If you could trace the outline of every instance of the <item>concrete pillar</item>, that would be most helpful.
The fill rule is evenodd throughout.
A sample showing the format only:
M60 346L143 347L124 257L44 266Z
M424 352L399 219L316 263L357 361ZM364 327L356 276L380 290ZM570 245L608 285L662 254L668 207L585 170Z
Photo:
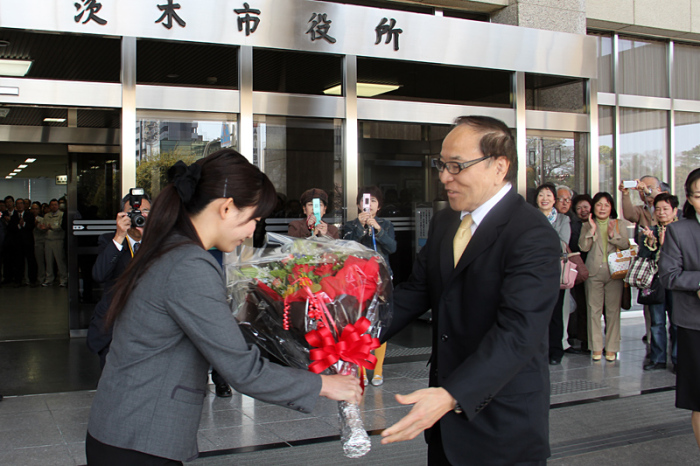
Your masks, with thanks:
M538 29L579 34L586 34L586 0L509 0L508 6L492 14L491 18L494 23L506 24Z

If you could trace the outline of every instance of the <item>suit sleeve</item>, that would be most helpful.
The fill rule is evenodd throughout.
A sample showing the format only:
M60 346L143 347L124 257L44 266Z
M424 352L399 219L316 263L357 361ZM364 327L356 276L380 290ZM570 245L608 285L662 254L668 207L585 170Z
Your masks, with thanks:
M667 228L665 236L665 240L661 250L659 261L659 279L664 288L671 290L696 292L700 287L700 270L684 270L684 252L680 245L681 241L675 228Z
M98 239L98 255L92 270L93 279L97 282L102 283L109 279L117 264L121 251L116 247L112 238L108 235L101 235Z
M590 251L593 245L595 240L595 236L592 232L590 224L587 222L582 226L578 244L581 251L586 252Z
M623 217L627 220L634 223L639 223L643 218L643 208L639 206L634 206L631 200L631 196L629 193L626 195L622 194L622 203Z
M305 412L310 412L316 403L322 384L320 376L308 371L280 366L262 358L258 348L246 342L231 311L231 306L227 301L226 290L217 264L200 256L186 256L171 272L166 280L167 311L204 357L224 378L235 390L261 400Z
M427 263L429 252L434 247L430 238L435 238L436 219L440 215L435 215L432 219L428 235L428 240L417 256L413 268L412 273L407 282L402 283L398 288L402 293L394 293L394 299L393 312L390 325L380 337L382 343L387 341L411 322L430 309L430 297L427 272Z
M495 323L485 335L475 352L464 360L441 385L455 398L464 409L464 414L471 419L507 384L519 373L541 349L559 291L559 249L556 232L548 225L541 225L530 228L515 241L506 260L503 279L498 293L500 297Z

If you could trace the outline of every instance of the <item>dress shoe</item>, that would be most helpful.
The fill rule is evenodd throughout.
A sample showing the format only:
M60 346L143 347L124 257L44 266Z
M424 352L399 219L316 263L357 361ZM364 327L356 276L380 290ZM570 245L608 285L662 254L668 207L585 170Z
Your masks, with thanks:
M583 351L579 349L577 349L572 346L571 346L564 350L565 353L572 354L583 354Z
M47 282L44 283L43 282L41 286L44 287L48 287L52 286L52 284Z
M593 351L591 357L593 361L600 361L602 358L602 351Z
M667 366L666 363L658 363L650 362L646 364L644 364L643 369L644 371L648 371L666 369Z
M616 352L606 352L605 355L605 359L608 361L612 362L616 360L617 354Z
M383 376L381 375L374 375L372 379L371 384L374 386L379 386L383 384Z
M227 384L217 384L215 390L216 396L219 397L225 398L230 397L232 396L232 392L230 388Z
M556 358L549 358L549 365L559 365L561 362L561 360Z

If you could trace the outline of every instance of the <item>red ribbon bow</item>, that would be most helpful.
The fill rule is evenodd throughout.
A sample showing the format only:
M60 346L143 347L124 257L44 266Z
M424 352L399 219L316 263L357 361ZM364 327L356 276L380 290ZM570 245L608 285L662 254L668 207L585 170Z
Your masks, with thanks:
M313 362L309 366L309 370L317 374L323 371L340 360L352 363L373 370L377 361L376 357L369 352L380 347L379 340L365 333L371 324L367 318L362 317L354 324L349 324L345 326L337 343L330 330L326 327L308 332L305 336L308 343L315 348L310 350L310 357Z

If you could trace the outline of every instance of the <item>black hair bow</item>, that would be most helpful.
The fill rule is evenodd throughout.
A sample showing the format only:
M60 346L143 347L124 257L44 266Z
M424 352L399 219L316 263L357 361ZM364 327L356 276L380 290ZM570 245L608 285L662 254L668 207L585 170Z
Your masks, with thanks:
M169 168L167 173L169 181L171 181L175 187L181 199L184 203L188 203L192 198L195 192L197 184L201 176L201 165L194 163L188 166L182 161L178 161L170 168Z

